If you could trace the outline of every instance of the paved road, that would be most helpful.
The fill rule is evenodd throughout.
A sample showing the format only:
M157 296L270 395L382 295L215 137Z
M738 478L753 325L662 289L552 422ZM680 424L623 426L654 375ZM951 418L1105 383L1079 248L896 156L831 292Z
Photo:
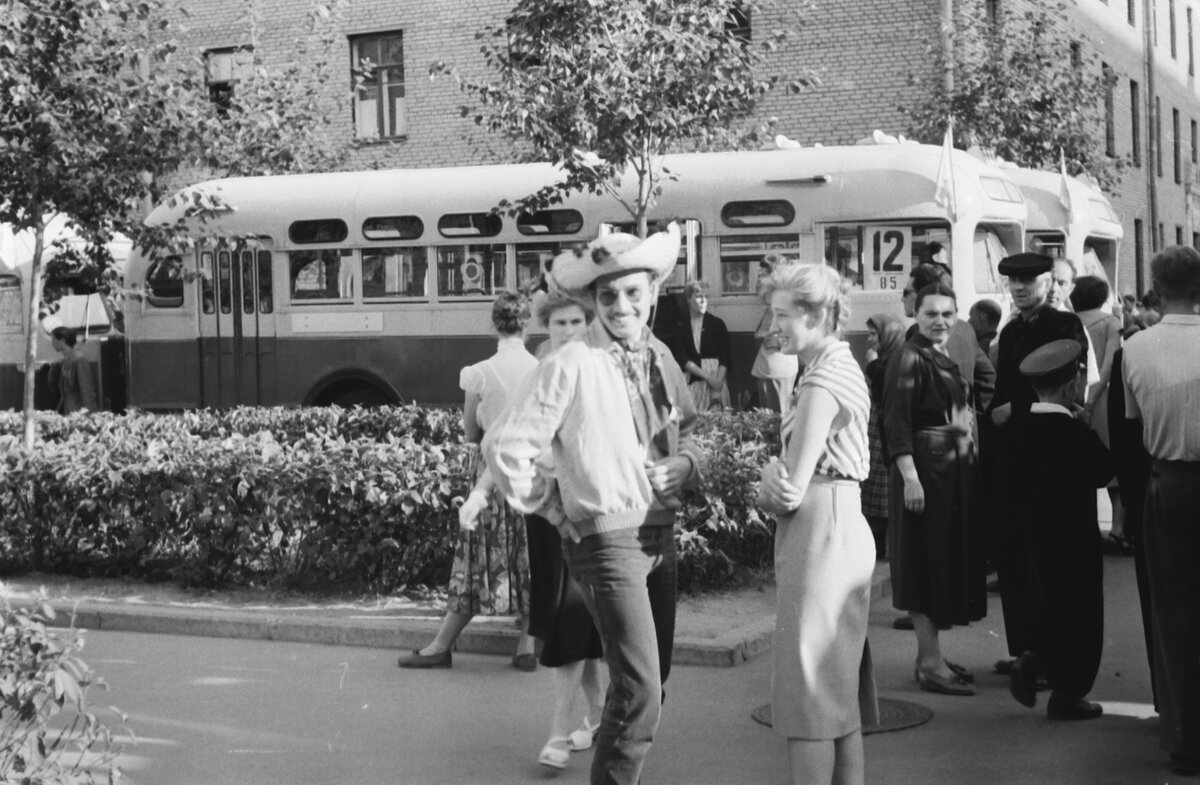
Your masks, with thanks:
M550 694L549 673L521 674L509 668L505 658L483 655L457 655L451 671L414 672L395 669L393 652L361 648L126 633L91 633L83 657L112 685L108 694L93 694L95 703L112 703L126 712L140 743L127 749L125 771L135 785L165 784L434 783L529 783L549 778L533 761L544 740ZM988 619L967 629L945 634L945 652L978 672L981 694L968 699L920 693L910 681L916 647L910 635L889 628L894 614L887 599L875 603L870 634L882 695L921 703L935 710L934 720L916 729L867 737L868 782L875 784L944 783L1150 784L1186 781L1171 775L1157 746L1156 723L1148 706L1149 680L1142 646L1131 560L1114 558L1107 562L1108 644L1094 697L1109 711L1100 721L1057 724L1011 700L1003 680L986 669L1003 651L998 598L992 596ZM770 657L760 657L736 668L680 667L672 674L664 720L644 777L645 783L782 783L787 780L782 741L750 718L750 711L768 700ZM581 753L557 781L584 784L589 754Z

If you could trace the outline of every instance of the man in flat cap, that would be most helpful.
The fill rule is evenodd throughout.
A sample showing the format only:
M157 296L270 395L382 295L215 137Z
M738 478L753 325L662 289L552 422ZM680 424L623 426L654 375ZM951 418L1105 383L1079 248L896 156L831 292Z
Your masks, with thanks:
M1146 494L1142 534L1152 609L1154 685L1159 712L1160 745L1170 753L1173 769L1182 775L1200 772L1200 573L1195 563L1200 547L1200 253L1189 247L1171 246L1158 253L1151 262L1152 285L1161 298L1163 316L1161 321L1129 338L1124 348L1123 377L1127 418L1142 420L1144 445L1153 460Z
M540 513L560 528L566 565L580 584L602 640L610 678L591 770L592 785L636 785L659 722L663 684L670 669L675 620L676 586L675 520L682 486L699 479L699 453L692 437L697 418L687 384L668 347L652 335L647 326L661 280L675 267L680 242L677 225L644 240L625 234L612 234L554 258L550 276L557 287L593 302L597 317L582 338L548 355L512 400L514 405L486 435L482 451L498 484L518 510ZM546 476L537 466L544 452L553 454L554 477Z
M1033 612L1029 648L1018 657L1010 672L1010 690L1019 703L1035 706L1037 674L1044 672L1052 692L1046 709L1050 720L1084 720L1101 716L1101 705L1086 700L1099 670L1103 638L1102 545L1098 524L1096 491L1112 478L1113 468L1109 453L1095 432L1075 415L1083 381L1079 365L1081 343L1067 338L1048 342L1028 354L1018 366L1022 377L1028 381L1039 399L1030 406L1030 415L1013 420L1008 436L1009 477L1013 491L1011 513L1024 523L1025 549L1030 555L1040 599Z
M1020 373L1020 363L1035 349L1056 339L1074 339L1080 346L1079 367L1086 370L1086 331L1076 314L1057 310L1048 304L1053 258L1042 254L1025 252L1007 257L1000 262L998 271L1007 278L1009 291L1016 314L1001 331L997 341L996 386L987 414L992 426L983 440L985 448L983 466L992 519L993 559L998 575L1009 655L1015 658L1031 647L1032 635L1031 625L1038 600L1031 559L1025 545L1028 541L1022 530L1024 523L1009 507L1014 494L1023 492L1009 481L1008 425L1028 416L1037 396L1030 381ZM1006 673L1013 663L1010 659L996 663L997 672Z

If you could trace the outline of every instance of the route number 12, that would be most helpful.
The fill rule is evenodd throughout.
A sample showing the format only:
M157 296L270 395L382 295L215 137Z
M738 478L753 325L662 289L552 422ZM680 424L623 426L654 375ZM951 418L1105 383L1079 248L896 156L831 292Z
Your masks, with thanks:
M901 289L911 268L912 257L911 248L912 235L911 228L903 226L866 226L864 230L868 260L868 269L866 279L866 290L890 290Z

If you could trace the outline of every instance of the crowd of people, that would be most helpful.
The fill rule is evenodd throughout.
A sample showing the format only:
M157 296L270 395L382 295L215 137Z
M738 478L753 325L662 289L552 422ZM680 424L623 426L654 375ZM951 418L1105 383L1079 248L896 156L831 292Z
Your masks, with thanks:
M862 728L878 718L867 626L875 558L889 559L898 627L914 630L916 641L913 678L922 690L957 696L974 695L974 675L943 653L943 638L986 615L987 575L997 572L1008 654L995 664L1016 700L1031 708L1046 689L1048 717L1084 721L1103 713L1088 697L1099 668L1103 633L1102 541L1097 514L1097 489L1107 488L1114 507L1114 542L1134 555L1163 744L1177 772L1200 772L1200 597L1190 565L1200 504L1200 419L1185 416L1200 409L1200 252L1173 246L1150 264L1156 296L1114 307L1106 281L1077 274L1069 260L1022 252L1001 261L1014 311L1005 322L996 302L978 301L963 320L948 268L935 262L915 266L902 296L907 320L885 312L868 317L869 358L864 371L841 334L848 316L847 284L830 266L764 258L759 282L766 308L756 333L762 341L753 371L760 405L780 411L782 453L763 468L757 503L775 518L776 631L773 649L772 716L796 783L863 783ZM680 245L677 226L646 239L614 233L556 257L532 306L518 295L500 295L494 308L497 354L462 371L465 437L480 447L475 486L462 506L449 612L433 642L400 658L401 668L450 667L453 642L475 613L515 613L523 622L514 667L536 669L534 638L542 640L540 663L555 673L550 732L537 762L554 770L567 766L571 752L594 747L591 782L636 784L659 723L671 664L676 600L675 518L683 488L698 483L705 461L693 436L699 410L729 405L730 338L723 322L708 311L707 286L700 280L687 287L688 329L669 347L649 329L661 283L674 267ZM551 336L534 356L524 349L524 328L533 315Z

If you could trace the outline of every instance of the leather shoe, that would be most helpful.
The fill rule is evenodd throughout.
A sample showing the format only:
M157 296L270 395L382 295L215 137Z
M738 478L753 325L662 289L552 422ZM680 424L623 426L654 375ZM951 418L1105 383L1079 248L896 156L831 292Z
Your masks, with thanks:
M1027 707L1033 708L1036 704L1037 660L1033 653L1027 651L1015 660L1009 674L1009 692L1018 702Z
M1082 698L1071 698L1057 694L1052 694L1048 701L1047 712L1049 719L1056 720L1083 720L1099 718L1103 713L1101 704L1088 701Z
M517 669L526 672L536 671L538 664L537 658L534 654L526 653L521 653L513 655L511 662L512 666Z
M1171 753L1170 758L1172 771L1181 776L1193 776L1200 772L1200 755L1184 753Z
M960 696L969 696L975 694L975 687L963 681L957 676L945 677L934 672L930 672L918 669L917 674L917 683L921 690L942 694Z
M898 630L913 630L914 626L912 618L906 615L895 618L892 624L892 628Z
M452 668L452 654L450 650L439 653L427 655L422 655L418 649L410 653L402 654L398 659L399 668L418 669Z

